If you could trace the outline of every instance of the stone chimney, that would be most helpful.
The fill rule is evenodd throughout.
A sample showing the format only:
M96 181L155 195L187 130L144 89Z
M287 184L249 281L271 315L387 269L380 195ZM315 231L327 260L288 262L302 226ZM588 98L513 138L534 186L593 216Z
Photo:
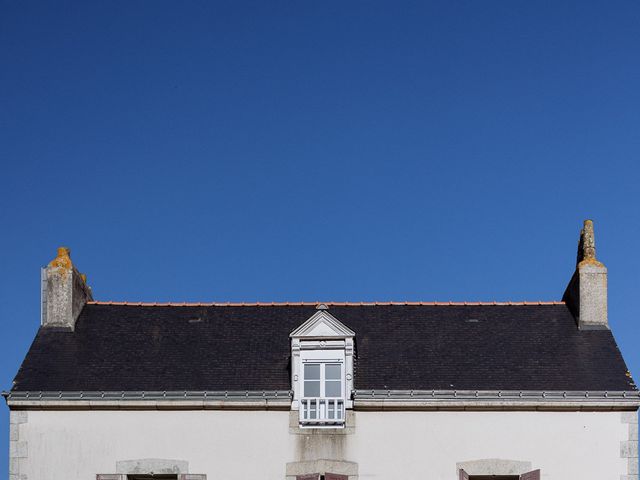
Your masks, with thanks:
M43 327L60 327L73 330L77 319L84 305L89 301L93 299L91 290L86 281L86 276L79 273L71 261L69 248L59 247L57 253L57 257L42 269L42 306L41 323Z
M565 291L563 298L576 319L579 329L583 330L590 329L608 329L607 302L607 268L596 259L595 239L593 222L585 219L578 246L576 269Z

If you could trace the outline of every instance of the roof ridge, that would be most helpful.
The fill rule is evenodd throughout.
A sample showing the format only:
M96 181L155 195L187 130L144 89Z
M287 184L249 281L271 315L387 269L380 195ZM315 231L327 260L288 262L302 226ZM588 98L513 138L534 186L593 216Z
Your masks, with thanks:
M184 306L191 307L224 307L289 306L315 306L321 304L332 306L525 306L548 305L564 305L565 301L521 301L465 302L456 302L452 301L446 302L409 302L411 301L399 302L390 301L384 302L138 302L116 301L88 301L87 304L94 305L130 306L171 307L180 307Z

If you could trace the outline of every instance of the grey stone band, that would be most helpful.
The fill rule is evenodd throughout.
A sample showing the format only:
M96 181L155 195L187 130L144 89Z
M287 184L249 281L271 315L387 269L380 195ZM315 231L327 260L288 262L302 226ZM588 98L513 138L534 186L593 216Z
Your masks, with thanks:
M519 475L528 472L532 470L532 463L528 461L523 461L503 459L497 459L483 459L460 462L456 463L456 475L461 468L470 475Z
M27 476L23 468L28 456L28 443L25 439L23 431L24 426L28 421L28 412L25 410L10 410L10 417L9 470L9 480L27 480Z
M629 411L627 412L621 412L621 422L624 424L628 424L628 440L620 442L620 457L627 460L626 465L626 472L621 473L620 480L638 480L638 411Z

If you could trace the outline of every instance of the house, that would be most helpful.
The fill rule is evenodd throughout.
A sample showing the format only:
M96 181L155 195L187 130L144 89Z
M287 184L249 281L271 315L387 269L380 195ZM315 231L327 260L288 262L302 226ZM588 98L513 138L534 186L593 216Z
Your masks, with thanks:
M596 259L592 222L586 221L580 237L577 266L561 301L542 302L444 303L405 302L353 303L152 304L97 301L64 247L42 273L42 323L9 392L4 393L10 412L10 480L130 480L153 479L196 480L311 480L399 479L450 480L460 479L637 480L639 394L614 339L607 320L607 268Z

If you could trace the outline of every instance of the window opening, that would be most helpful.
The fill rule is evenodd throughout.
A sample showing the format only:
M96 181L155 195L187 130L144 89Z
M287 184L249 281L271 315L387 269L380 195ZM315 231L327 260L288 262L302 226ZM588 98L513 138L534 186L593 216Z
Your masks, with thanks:
M127 480L178 480L178 475L164 474L152 475L154 474L146 475L139 475L127 475Z
M489 475L480 475L482 476L471 475L470 477L469 475L469 480L519 480L520 477L516 475L517 476L511 476Z
M540 480L540 470L536 470L518 475L471 475L467 474L464 469L459 469L459 480Z
M339 474L327 473L323 475L316 473L312 474L308 474L300 475L296 476L296 480L348 480L348 476Z

